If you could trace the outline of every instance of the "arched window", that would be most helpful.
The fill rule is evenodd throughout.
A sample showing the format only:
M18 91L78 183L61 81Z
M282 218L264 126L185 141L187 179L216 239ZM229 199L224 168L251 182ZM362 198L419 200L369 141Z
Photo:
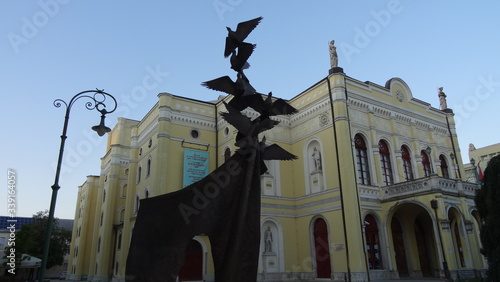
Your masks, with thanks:
M365 227L366 247L368 259L369 269L381 269L382 267L381 249L379 237L379 232L377 224L375 218L371 215L367 215L364 220Z
M149 158L147 162L147 167L146 176L149 176L151 172L151 158Z
M231 151L229 147L225 149L224 154L224 162L226 162L231 156Z
M121 197L126 197L127 193L127 191L128 185L126 184L124 184L122 188L121 195Z
M99 254L100 250L101 242L101 238L99 235L97 247L97 251Z
M103 204L105 202L106 196L106 190L103 190Z
M380 140L378 146L379 144L379 149L381 164L382 173L383 181L386 185L391 185L394 183L393 176L391 161L390 156L390 152L388 146L386 142L382 140Z
M450 178L448 167L445 157L442 155L439 156L441 170L442 172L442 176L445 178Z
M134 209L134 213L137 213L139 209L140 200L139 195L136 195Z
M407 147L403 145L401 148L403 165L404 173L406 182L407 181L412 180L414 179L410 153Z
M103 222L103 214L104 216L103 212L101 212L100 219L100 226L102 226Z
M124 222L125 214L125 208L122 208L119 213L119 220L120 222Z
M355 145L355 153L356 163L358 174L358 183L367 185L371 185L370 176L367 153L367 148L364 140L360 134L356 134L354 139Z
M122 237L122 231L119 231L118 235L117 244L117 249L119 250L121 249Z
M424 169L424 175L425 177L430 176L431 172L431 169L429 157L425 151L423 150L422 149L421 153L423 169Z
M149 189L146 189L145 192L145 197L146 199L149 198Z
M137 182L140 182L141 178L142 168L140 165L138 168Z

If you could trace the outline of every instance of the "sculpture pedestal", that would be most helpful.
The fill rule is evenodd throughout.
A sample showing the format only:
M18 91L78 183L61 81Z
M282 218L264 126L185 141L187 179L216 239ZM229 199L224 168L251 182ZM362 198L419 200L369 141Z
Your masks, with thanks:
M315 193L324 190L323 179L323 172L320 170L314 170L310 175L310 181L311 193Z
M329 74L338 73L343 73L343 68L339 67L334 67L329 70Z
M278 271L277 258L277 257L276 253L272 252L264 252L262 255L263 268L263 272L267 273L271 273L276 272Z

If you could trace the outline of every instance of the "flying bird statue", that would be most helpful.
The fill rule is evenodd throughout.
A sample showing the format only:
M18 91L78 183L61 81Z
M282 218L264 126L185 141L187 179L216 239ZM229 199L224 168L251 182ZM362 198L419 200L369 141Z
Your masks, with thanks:
M250 66L247 61L252 54L256 45L243 42L248 35L261 21L262 17L239 23L235 31L227 27L228 32L224 53L225 58L231 55L230 62L231 68L237 72L237 78L234 82L228 75L201 83L205 87L234 96L229 102L222 101L228 112L221 112L221 117L238 130L235 145L240 148L219 167L209 175L186 187L174 192L141 200L132 235L126 267L126 281L143 282L153 282L160 281L175 282L184 263L187 248L193 237L200 234L206 234L210 242L216 281L256 281L259 263L261 233L260 229L261 203L261 175L267 171L264 160L293 160L298 158L275 143L267 146L265 136L259 142L259 134L271 129L280 123L271 116L295 114L297 110L282 99L273 99L271 91L266 97L254 89L242 71ZM253 119L241 112L249 106L261 115ZM203 195L209 191L210 195ZM200 199L204 200L201 206Z
M290 105L284 100L278 98L274 102L272 96L272 92L269 92L268 97L264 100L261 95L256 95L248 96L244 97L245 103L256 111L261 114L261 119L269 118L270 116L283 115L288 115L296 113L298 111L294 107Z
M247 69L250 65L247 61L253 52L256 46L255 44L243 43L238 47L238 51L236 54L236 50L233 50L230 58L231 68L237 72L242 74L243 69Z
M229 103L229 105L239 111L243 110L247 107L246 103L242 98L242 97L255 94L257 93L255 89L251 86L247 77L242 73L238 73L236 83L228 76L221 77L208 81L202 83L201 85L209 89L223 92L234 96L232 100Z
M260 17L247 21L239 23L235 32L231 28L227 27L226 28L228 31L228 35L226 38L226 42L224 54L224 57L231 55L232 51L239 47L243 43L243 41L260 22L264 18Z

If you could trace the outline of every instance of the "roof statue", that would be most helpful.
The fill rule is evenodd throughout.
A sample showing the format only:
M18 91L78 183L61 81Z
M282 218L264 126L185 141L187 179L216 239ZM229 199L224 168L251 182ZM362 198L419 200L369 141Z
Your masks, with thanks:
M335 41L333 40L331 40L329 44L330 60L330 64L331 68L339 67L338 66L338 57L337 53L336 48L334 45Z
M439 87L438 90L438 94L440 105L440 109L443 110L448 108L447 105L446 99L446 95L443 91L443 87Z
M470 152L476 150L476 148L472 142L471 144L470 142L468 151Z
M215 281L256 281L258 268L261 235L260 224L261 175L267 171L264 160L293 160L298 158L276 144L267 144L265 136L259 142L259 135L280 123L270 118L279 115L288 115L296 113L296 109L283 100L273 98L271 92L266 96L259 93L253 88L242 71L250 66L247 61L255 49L255 45L243 41L260 22L262 17L237 24L236 32L227 27L228 32L224 53L225 58L231 55L230 61L231 67L236 73L236 82L227 75L201 83L207 88L232 95L230 102L222 101L228 112L221 112L221 117L238 130L235 145L240 148L217 169L204 178L178 191L141 200L140 206L134 227L126 267L126 281L176 281L179 272L183 265L187 247L194 236L201 234L207 235L210 241L215 271ZM261 115L253 120L240 111L249 107Z

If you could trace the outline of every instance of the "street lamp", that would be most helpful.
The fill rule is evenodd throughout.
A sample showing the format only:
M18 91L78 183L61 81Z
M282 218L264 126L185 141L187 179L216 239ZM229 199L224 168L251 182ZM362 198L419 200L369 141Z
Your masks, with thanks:
M39 278L39 282L43 282L44 281L50 244L50 240L54 218L54 214L57 196L57 193L60 187L59 182L60 173L65 142L70 111L74 103L81 98L86 98L91 100L85 103L85 107L89 110L96 110L101 113L101 119L100 124L92 127L93 130L97 132L99 136L103 136L106 133L112 130L104 125L105 115L114 112L117 107L116 99L111 95L101 90L95 89L97 90L89 90L78 93L67 103L60 99L56 99L53 104L58 108L63 104L66 106L66 112L61 139L59 154L54 183L51 187L52 189L52 194L46 232L45 231L45 236L41 268ZM106 101L108 97L111 98L108 105ZM107 110L107 106L110 106L111 110Z
M436 199L434 199L430 201L430 202L432 209L434 209L436 221L436 226L438 231L441 248L441 250L443 258L443 263L442 261L445 277L448 282L450 279L450 274L448 266L446 259L445 252L443 244L442 237L439 225L438 219L438 215L437 211L438 207L438 203Z

